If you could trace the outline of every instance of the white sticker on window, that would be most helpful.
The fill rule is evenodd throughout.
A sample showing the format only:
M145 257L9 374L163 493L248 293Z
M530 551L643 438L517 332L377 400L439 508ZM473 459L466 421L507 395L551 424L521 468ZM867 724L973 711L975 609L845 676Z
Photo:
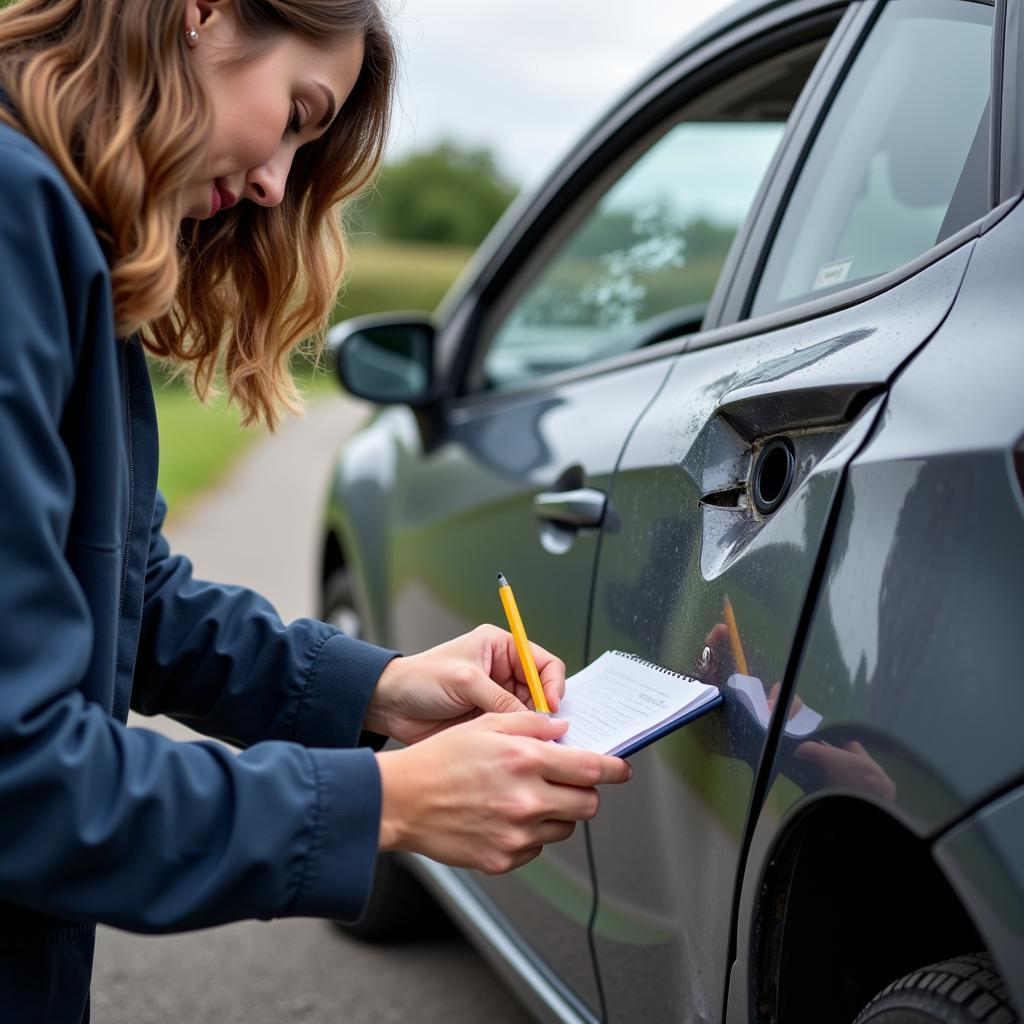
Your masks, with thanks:
M813 291L837 285L845 281L854 262L852 258L828 262L821 266L813 283Z

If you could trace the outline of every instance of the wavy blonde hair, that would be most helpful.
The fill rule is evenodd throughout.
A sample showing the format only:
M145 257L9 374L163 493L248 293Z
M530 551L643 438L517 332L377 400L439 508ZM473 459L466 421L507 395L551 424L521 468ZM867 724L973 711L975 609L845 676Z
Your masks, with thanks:
M340 209L372 180L386 146L395 78L395 47L377 0L233 0L239 21L255 52L279 33L292 32L320 46L363 36L366 54L355 87L325 135L297 152L282 203L273 209L244 202L208 221L179 221L182 196L199 174L211 121L210 104L184 38L183 4L165 0L20 0L0 12L0 83L14 110L0 106L0 118L25 132L53 159L90 216L110 265L115 315L121 335L140 333L148 351L188 374L199 397L210 395L221 372L230 399L240 404L245 424L260 420L275 428L284 410L296 411L301 404L289 370L289 356L301 340L321 339L344 272L346 252Z

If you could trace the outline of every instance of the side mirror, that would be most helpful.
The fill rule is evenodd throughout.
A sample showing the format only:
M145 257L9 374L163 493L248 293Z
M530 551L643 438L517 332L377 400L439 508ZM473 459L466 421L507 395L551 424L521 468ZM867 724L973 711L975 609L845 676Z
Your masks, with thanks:
M355 317L335 325L328 334L328 346L334 353L336 370L344 388L352 394L379 404L406 404L414 407L429 404L435 397L433 370L435 329L427 313L403 313Z

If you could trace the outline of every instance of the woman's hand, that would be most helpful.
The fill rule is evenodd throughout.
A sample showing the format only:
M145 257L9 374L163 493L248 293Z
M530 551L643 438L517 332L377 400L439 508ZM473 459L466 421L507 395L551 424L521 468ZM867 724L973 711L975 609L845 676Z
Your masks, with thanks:
M412 744L451 726L489 712L522 712L533 706L511 633L494 626L484 625L463 636L416 655L395 659L388 664L381 675L369 704L364 724L368 730L390 736L406 744ZM557 710L564 689L565 667L562 661L534 644L532 650L550 710Z
M566 722L529 712L514 714L490 714L450 729L413 747L376 754L382 779L381 850L401 849L420 853L452 866L473 868L492 874L512 870L537 856L545 844L569 838L577 821L593 818L599 807L598 784L625 782L632 773L626 761L545 742L564 735Z

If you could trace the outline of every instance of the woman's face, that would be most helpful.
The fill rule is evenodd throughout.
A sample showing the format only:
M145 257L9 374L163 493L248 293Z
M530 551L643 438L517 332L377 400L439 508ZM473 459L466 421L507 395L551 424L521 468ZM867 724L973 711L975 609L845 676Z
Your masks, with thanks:
M250 52L253 44L243 37L234 14L232 0L189 0L186 6L185 29L197 28L198 36L190 51L212 101L213 119L202 176L187 191L182 217L206 219L244 199L268 207L281 203L295 152L303 145L320 138L356 84L362 66L364 47L361 36L325 49L291 34L258 45L255 56L232 64L229 58Z

